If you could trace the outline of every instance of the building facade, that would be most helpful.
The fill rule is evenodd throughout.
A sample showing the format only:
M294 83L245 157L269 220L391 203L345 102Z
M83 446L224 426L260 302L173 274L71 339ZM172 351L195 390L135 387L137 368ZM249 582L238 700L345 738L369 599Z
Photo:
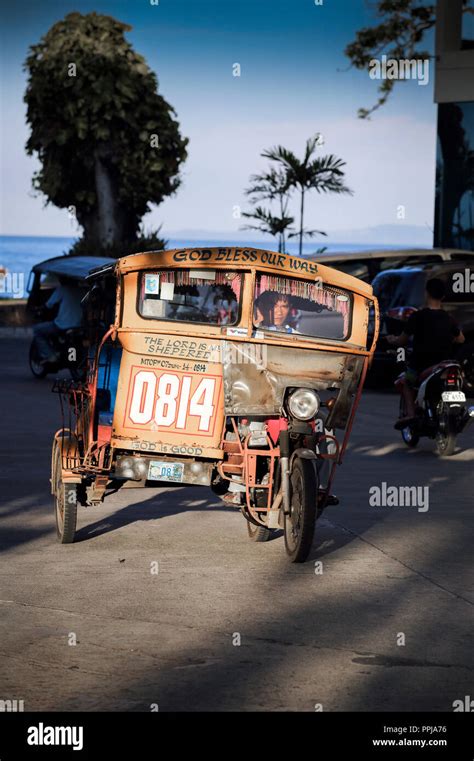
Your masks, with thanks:
M436 185L434 246L452 247L474 250L474 13L463 12L463 8L469 7L474 11L473 0L438 0L437 5L435 83L435 100L438 105Z

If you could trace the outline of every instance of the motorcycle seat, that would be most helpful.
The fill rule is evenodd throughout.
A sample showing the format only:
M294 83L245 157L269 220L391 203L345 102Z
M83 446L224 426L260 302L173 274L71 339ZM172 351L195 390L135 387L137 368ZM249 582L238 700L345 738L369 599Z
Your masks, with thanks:
M460 367L458 362L451 360L446 360L431 366L422 371L418 376L416 382L417 387L436 370L439 369L445 369L449 367ZM400 388L405 382L406 372L404 371L397 377L394 384L396 388Z
M418 382L420 383L422 382L437 369L443 369L454 366L459 367L459 363L455 361L451 360L446 360L441 362L427 368L421 372L418 378Z

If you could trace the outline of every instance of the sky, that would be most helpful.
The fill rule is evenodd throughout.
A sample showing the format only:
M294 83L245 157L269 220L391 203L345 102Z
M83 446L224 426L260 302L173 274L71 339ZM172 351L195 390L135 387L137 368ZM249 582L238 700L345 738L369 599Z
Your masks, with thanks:
M430 238L433 224L436 133L436 108L433 102L433 71L426 87L414 81L401 82L387 105L368 121L357 119L357 108L371 106L377 98L377 83L367 73L349 69L344 49L360 27L374 23L373 4L363 0L291 0L158 0L94 0L22 0L22 4L1 5L1 134L0 235L72 235L78 232L65 209L56 209L32 191L31 178L38 165L37 158L27 156L24 148L28 135L23 97L27 77L22 68L29 46L37 42L50 26L71 11L106 13L133 26L127 38L158 76L159 91L175 109L182 134L189 138L188 158L182 168L182 184L177 193L156 207L143 219L148 230L162 224L163 235L184 233L237 235L244 221L235 217L235 207L250 209L244 194L250 175L268 167L260 152L279 143L302 155L306 139L318 132L325 138L320 153L334 153L346 162L346 180L354 196L308 195L306 226L329 231L334 240L353 230L367 231L380 225L394 225L394 243L405 237L404 230L416 225ZM240 63L241 77L233 76L233 64Z

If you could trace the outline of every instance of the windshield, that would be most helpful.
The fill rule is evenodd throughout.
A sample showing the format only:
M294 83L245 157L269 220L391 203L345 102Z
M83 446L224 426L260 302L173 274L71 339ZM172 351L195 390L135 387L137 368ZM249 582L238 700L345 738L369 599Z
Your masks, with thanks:
M217 325L233 325L238 321L242 278L241 273L210 270L169 270L142 272L139 284L139 292L138 307L141 317L186 322L196 322Z
M257 275L254 305L254 328L275 331L282 333L290 333L313 337L343 340L348 337L351 308L351 298L349 293L337 288L319 283L312 283L291 278L263 275Z
M392 308L403 306L408 306L419 307L424 302L424 286L425 278L423 272L419 271L409 271L399 272L387 272L379 274L374 280L372 284L374 295L378 298L380 311L383 313Z

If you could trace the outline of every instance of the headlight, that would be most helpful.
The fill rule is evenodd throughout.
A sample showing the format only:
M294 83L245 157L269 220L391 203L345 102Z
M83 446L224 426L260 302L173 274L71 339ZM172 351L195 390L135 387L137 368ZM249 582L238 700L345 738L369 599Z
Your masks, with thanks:
M318 395L312 389L304 389L300 388L293 392L288 399L288 408L291 415L297 419L304 421L312 419L319 410L320 402Z

